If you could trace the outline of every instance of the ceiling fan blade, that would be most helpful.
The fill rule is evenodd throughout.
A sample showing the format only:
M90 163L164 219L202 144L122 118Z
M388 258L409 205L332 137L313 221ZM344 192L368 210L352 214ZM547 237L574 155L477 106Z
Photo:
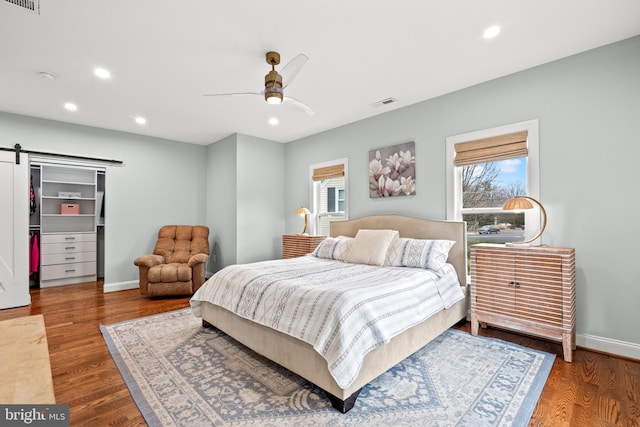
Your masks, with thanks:
M223 93L207 94L203 94L203 96L209 96L213 97L218 96L232 96L236 97L237 96L258 95L262 96L263 94L264 93L254 92L244 92L240 93Z
M284 104L291 107L304 112L308 115L311 116L315 115L315 112L308 106L300 101L296 99L291 97L285 96L283 100Z
M299 54L283 67L279 74L282 76L283 85L283 89L287 87L295 78L299 72L305 64L310 58L303 53Z

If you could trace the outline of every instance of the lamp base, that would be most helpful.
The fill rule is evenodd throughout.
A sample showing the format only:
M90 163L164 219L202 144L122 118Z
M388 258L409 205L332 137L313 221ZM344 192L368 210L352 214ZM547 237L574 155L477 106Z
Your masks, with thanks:
M505 245L505 247L514 247L525 248L533 246L529 243L519 242L506 242Z

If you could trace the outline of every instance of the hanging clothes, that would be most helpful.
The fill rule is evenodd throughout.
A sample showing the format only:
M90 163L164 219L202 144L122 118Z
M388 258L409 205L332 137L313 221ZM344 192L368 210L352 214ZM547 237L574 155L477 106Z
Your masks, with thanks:
M32 241L33 237L31 233L29 235L29 273L31 276L32 270L32 252L33 248Z
M39 249L38 234L34 233L32 240L30 258L30 273L37 273L39 269Z
M33 175L31 175L30 188L30 215L33 215L36 211L36 199L33 184Z

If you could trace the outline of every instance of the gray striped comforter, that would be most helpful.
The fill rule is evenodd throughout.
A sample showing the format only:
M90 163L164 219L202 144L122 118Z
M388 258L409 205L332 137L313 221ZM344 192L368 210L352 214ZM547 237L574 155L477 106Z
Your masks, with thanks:
M327 360L329 370L339 386L346 389L359 374L364 355L410 327L419 323L464 298L454 268L448 264L438 273L424 269L401 267L381 267L348 263L306 256L305 257L228 266L215 274L195 293L190 302L194 315L200 317L200 302L207 301L233 312L242 317L279 331L311 344L315 350Z

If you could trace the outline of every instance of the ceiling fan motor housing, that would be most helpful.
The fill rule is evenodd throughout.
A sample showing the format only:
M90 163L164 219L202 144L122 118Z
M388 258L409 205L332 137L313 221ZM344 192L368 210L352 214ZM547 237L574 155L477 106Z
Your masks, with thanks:
M271 70L265 77L265 88L264 92L265 100L269 103L278 103L282 102L283 98L282 80L282 76L274 70Z

